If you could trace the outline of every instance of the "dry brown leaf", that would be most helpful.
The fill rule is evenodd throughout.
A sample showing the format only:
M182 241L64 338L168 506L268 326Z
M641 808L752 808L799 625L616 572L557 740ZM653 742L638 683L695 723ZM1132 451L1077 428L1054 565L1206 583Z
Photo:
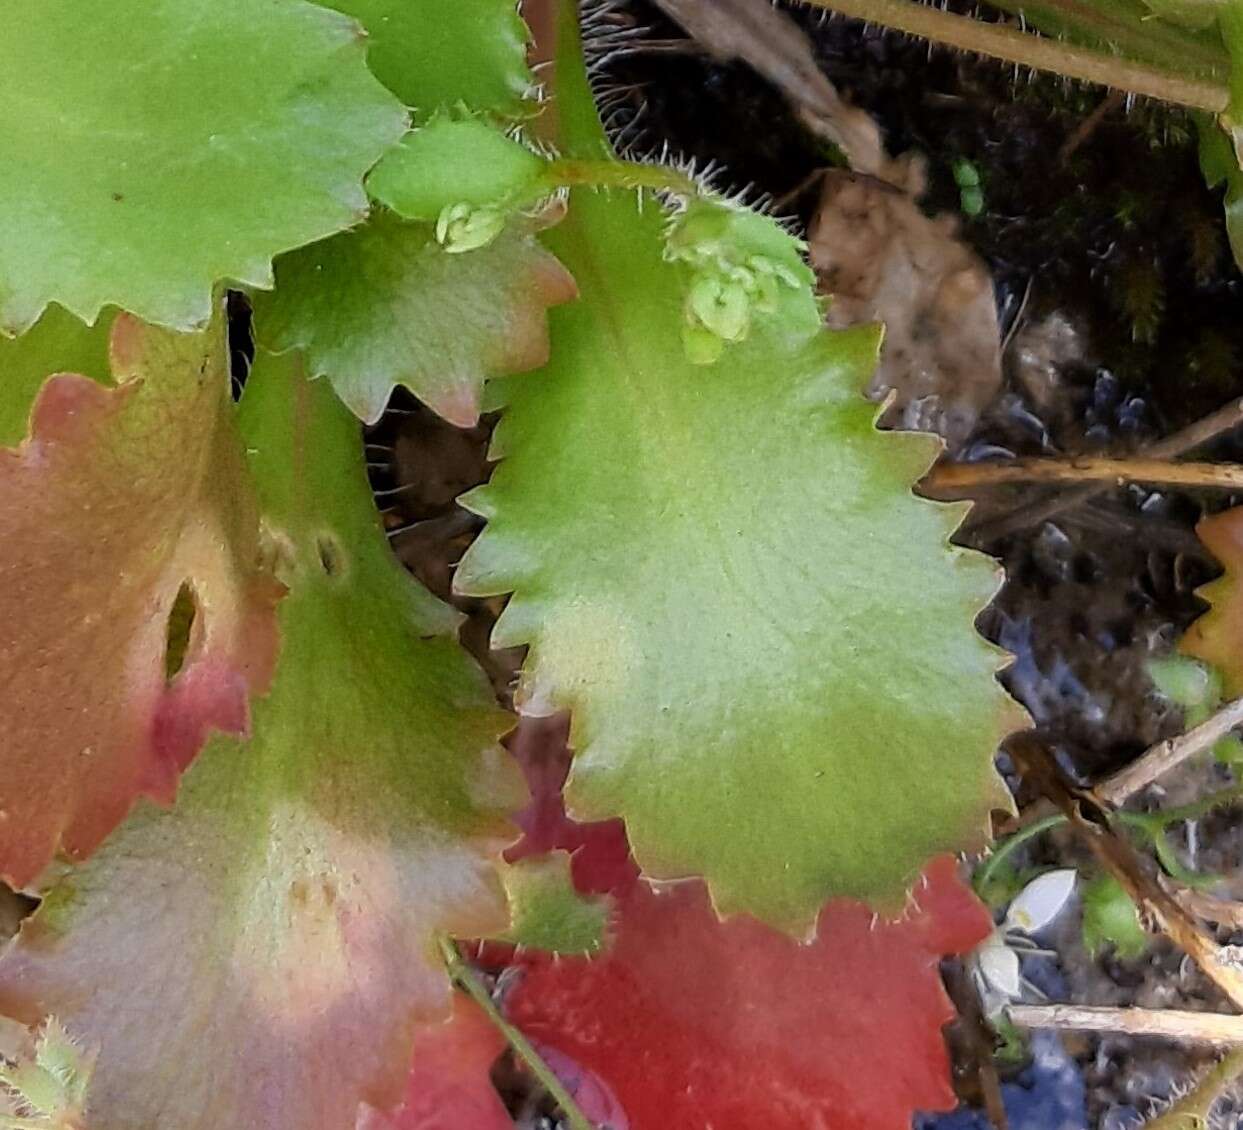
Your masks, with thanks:
M892 426L940 433L952 451L966 439L981 411L995 396L1001 385L1000 337L992 281L985 264L956 236L953 217L927 218L911 195L882 180L843 171L826 172L821 201L809 235L810 257L823 291L832 298L826 321L835 328L876 320L886 325L880 363L867 390L870 397L879 401L893 395L883 422Z

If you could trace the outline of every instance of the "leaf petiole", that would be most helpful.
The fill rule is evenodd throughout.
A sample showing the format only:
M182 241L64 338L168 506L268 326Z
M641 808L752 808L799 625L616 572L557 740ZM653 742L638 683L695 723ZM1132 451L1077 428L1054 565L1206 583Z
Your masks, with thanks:
M676 169L637 162L608 159L562 159L552 160L544 174L544 182L559 188L579 187L639 189L643 188L691 197L701 194L702 188L692 177Z
M985 889L999 868L1019 846L1047 830L1066 822L1066 817L1061 814L1048 816L1019 831L1003 843L988 857L974 877L972 883L977 893Z
M597 1130L593 1123L587 1119L561 1081L522 1033L502 1016L486 987L475 972L462 957L454 941L442 936L439 942L449 975L483 1010L491 1021L505 1037L513 1049L557 1103L569 1124L571 1130Z

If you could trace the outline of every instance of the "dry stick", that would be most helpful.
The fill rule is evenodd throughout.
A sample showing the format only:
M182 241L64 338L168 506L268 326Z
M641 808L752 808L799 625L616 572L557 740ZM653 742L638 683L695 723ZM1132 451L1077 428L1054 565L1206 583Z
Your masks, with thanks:
M1081 457L1066 459L1018 459L1004 462L945 464L935 467L920 484L923 492L951 494L978 488L1020 483L1045 482L1103 483L1118 485L1133 482L1190 487L1205 487L1234 490L1243 489L1243 463L1178 463L1152 458L1124 458Z
M1095 786L1092 791L1096 799L1107 806L1119 807L1135 794L1184 761L1213 746L1235 728L1243 724L1243 698L1227 703L1205 721L1180 735L1157 742L1132 763ZM1056 813L1056 806L1046 797L1026 807L1016 819L1006 821L999 827L998 834L1010 838ZM1180 900L1187 906L1187 900L1180 894ZM1223 921L1204 914L1211 921Z
M1177 901L1190 913L1202 920L1230 927L1235 930L1243 929L1243 904L1233 900L1219 897L1178 884L1167 878L1162 880L1165 885L1170 888Z
M1102 866L1118 881L1131 898L1171 940L1190 956L1237 1008L1243 1012L1243 967L1235 960L1233 951L1222 949L1184 908L1147 873L1132 845L1112 832L1107 816L1089 792L1069 786L1051 752L1034 734L1019 734L1010 741L1010 752L1021 769L1067 817L1069 825L1087 845Z
M1105 1032L1154 1037L1220 1045L1243 1045L1243 1016L1206 1012L1119 1007L1087 1006L1063 1004L1031 1005L1016 1004L1008 1007L1007 1012L1012 1022L1019 1027L1068 1031Z
M1243 699L1237 699L1228 703L1204 722L1179 736L1156 743L1135 761L1096 786L1094 792L1098 800L1117 807L1163 774L1189 758L1212 747L1235 728L1243 724Z
M1051 39L929 7L911 0L806 0L811 5L905 32L959 49L1173 103L1217 113L1225 111L1230 97L1225 83L1187 77Z
M1235 1049L1225 1056L1199 1080L1193 1090L1178 1100L1165 1111L1144 1125L1144 1130L1201 1130L1207 1126L1212 1109L1227 1089L1243 1072L1243 1049Z
M977 543L987 542L1047 521L1064 511L1081 504L1109 489L1109 484L1090 483L1023 507L996 518L973 522L969 519L964 531ZM1243 422L1243 399L1231 401L1209 415L1170 436L1147 447L1143 455L1153 459L1174 459L1218 437Z

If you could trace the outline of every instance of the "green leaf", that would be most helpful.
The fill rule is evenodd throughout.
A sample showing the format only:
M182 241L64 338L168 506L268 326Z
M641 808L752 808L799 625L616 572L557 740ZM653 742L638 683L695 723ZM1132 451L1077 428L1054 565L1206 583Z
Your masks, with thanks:
M442 934L476 936L504 930L508 915L494 863L513 831L501 811L520 805L523 792L495 739L507 724L484 677L454 642L457 615L414 584L391 555L369 497L356 421L336 402L329 385L302 380L297 359L258 357L240 411L279 575L290 589L280 608L283 650L269 696L255 705L251 741L215 740L192 765L172 811L143 804L88 863L64 875L0 961L0 1007L27 1024L51 1012L99 1052L87 1112L92 1130L198 1130L253 1126L271 1130L338 1130L353 1124L361 1100L386 1108L400 1096L416 1026L448 1014L451 992L435 938Z
M1243 268L1243 171L1230 136L1209 115L1196 115L1201 169L1209 188L1225 187L1223 201L1228 239L1235 262Z
M27 434L31 408L40 387L50 374L72 372L106 385L112 383L108 359L108 343L115 311L107 311L90 327L59 307L52 305L33 327L17 338L0 337L0 446L13 446Z
M493 636L496 647L530 644L517 700L531 714L571 709L576 757L566 791L572 815L585 821L624 816L639 865L655 879L702 873L721 912L747 911L795 931L809 928L826 897L851 895L893 910L931 854L983 844L989 808L1008 803L991 761L1009 711L994 677L1001 656L973 630L973 618L997 585L994 565L945 542L963 511L917 499L909 491L939 450L931 436L877 433L874 408L860 393L876 361L879 333L873 327L826 333L808 286L778 288L774 307L710 367L694 365L683 352L684 302L695 268L664 258L664 219L654 202L575 190L567 220L545 238L580 281L582 299L552 312L553 357L541 373L499 384L506 410L493 444L501 463L489 484L463 499L490 523L458 568L457 587L475 596L514 592ZM558 92L573 151L600 143L599 124L587 122L585 74L574 98ZM793 241L766 220L768 237L789 254Z
M1194 31L1201 31L1212 26L1216 20L1222 5L1219 0L1144 0L1145 4L1155 16Z
M407 219L435 222L445 210L459 204L512 210L533 202L550 191L543 180L548 163L512 138L479 119L452 120L442 117L406 135L401 144L390 151L368 177L367 186L372 196Z
M523 98L533 82L526 61L527 31L513 0L327 0L326 6L357 18L369 32L368 61L376 76L406 104L426 118L439 108L464 103L471 108L511 116L522 110Z
M1103 874L1083 886L1083 942L1089 953L1095 957L1106 944L1112 944L1118 956L1125 959L1137 958L1147 950L1150 939L1140 922L1137 908L1120 884L1111 875Z
M575 890L571 875L571 858L568 852L556 851L543 856L528 858L506 866L501 872L509 900L511 924L498 940L551 953L581 956L597 953L604 946L611 905L608 898L584 895Z
M1151 659L1145 667L1158 693L1187 710L1206 707L1211 709L1221 702L1221 677L1209 666L1187 656L1171 655Z
M123 307L152 322L179 328L199 326L210 317L212 285L224 278L259 287L271 285L271 256L357 223L366 210L362 176L404 129L404 112L367 70L356 25L302 0L257 4L249 0L164 0L113 0L105 12L76 0L43 0L20 14L11 11L0 41L0 133L7 147L0 168L0 332L17 333L34 323L49 302L56 301L89 323L106 303Z
M381 210L362 227L283 257L276 265L277 290L255 296L256 331L262 343L276 352L303 347L312 376L328 376L347 405L362 419L373 423L381 414L395 385L402 384L451 423L469 427L478 419L481 388L485 378L539 366L548 356L545 308L574 296L574 285L564 268L527 233L513 226L482 249L451 255L435 241L430 225L407 223Z

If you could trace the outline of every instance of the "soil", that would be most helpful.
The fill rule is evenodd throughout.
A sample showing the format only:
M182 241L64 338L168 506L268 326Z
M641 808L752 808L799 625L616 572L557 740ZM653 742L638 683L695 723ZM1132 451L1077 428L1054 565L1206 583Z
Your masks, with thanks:
M960 213L960 231L991 270L1005 343L1003 386L960 449L959 459L1086 452L1122 454L1182 427L1243 393L1242 277L1229 256L1219 195L1206 189L1197 166L1193 125L1186 114L938 49L900 35L795 9L826 73L849 99L877 117L892 155L916 149L927 161L926 211ZM1002 678L1074 779L1086 782L1127 763L1154 741L1183 729L1181 713L1155 693L1144 664L1166 653L1204 606L1194 591L1219 570L1193 534L1197 518L1238 498L1128 488L1111 490L1042 524L978 544L1004 564L1006 583L977 626L1016 658ZM613 4L617 20L647 31L606 63L599 82L613 90L611 124L621 145L639 155L663 150L714 165L716 186L772 199L805 226L818 204L813 176L835 157L803 127L784 99L743 64L722 64L707 57L647 0ZM432 590L448 600L451 567L481 525L452 502L463 489L486 478L487 423L469 434L449 427L401 395L370 437L373 476L398 554ZM1048 1130L1130 1126L1184 1082L1206 1055L1169 1044L1087 1036L1064 1040L1044 1036L999 1073L1034 1095L1049 1077L1083 1094L1063 1112L1016 1124ZM1159 939L1135 961L1086 953L1076 907L1040 939L1055 956L1025 958L1024 973L1055 1000L1197 1009L1225 1007L1216 990L1170 945ZM1183 831L1183 860L1202 870L1235 874L1243 860L1243 836L1230 813L1197 822L1193 860ZM457 599L468 617L463 637L506 696L521 655L488 653L486 639L497 605ZM1036 840L1016 861L1021 867L1092 866L1068 836L1054 832ZM1222 770L1200 764L1178 774L1145 800L1173 803L1202 794ZM503 1081L523 1127L553 1127L550 1109L510 1076ZM984 206L965 216L954 164L965 159L978 171ZM1032 500L1017 490L992 496L972 520ZM964 1102L979 1102L977 1068L958 1063ZM1240 458L1243 439L1225 437L1204 453L1206 458ZM1001 761L1021 806L1034 799L1003 753Z

